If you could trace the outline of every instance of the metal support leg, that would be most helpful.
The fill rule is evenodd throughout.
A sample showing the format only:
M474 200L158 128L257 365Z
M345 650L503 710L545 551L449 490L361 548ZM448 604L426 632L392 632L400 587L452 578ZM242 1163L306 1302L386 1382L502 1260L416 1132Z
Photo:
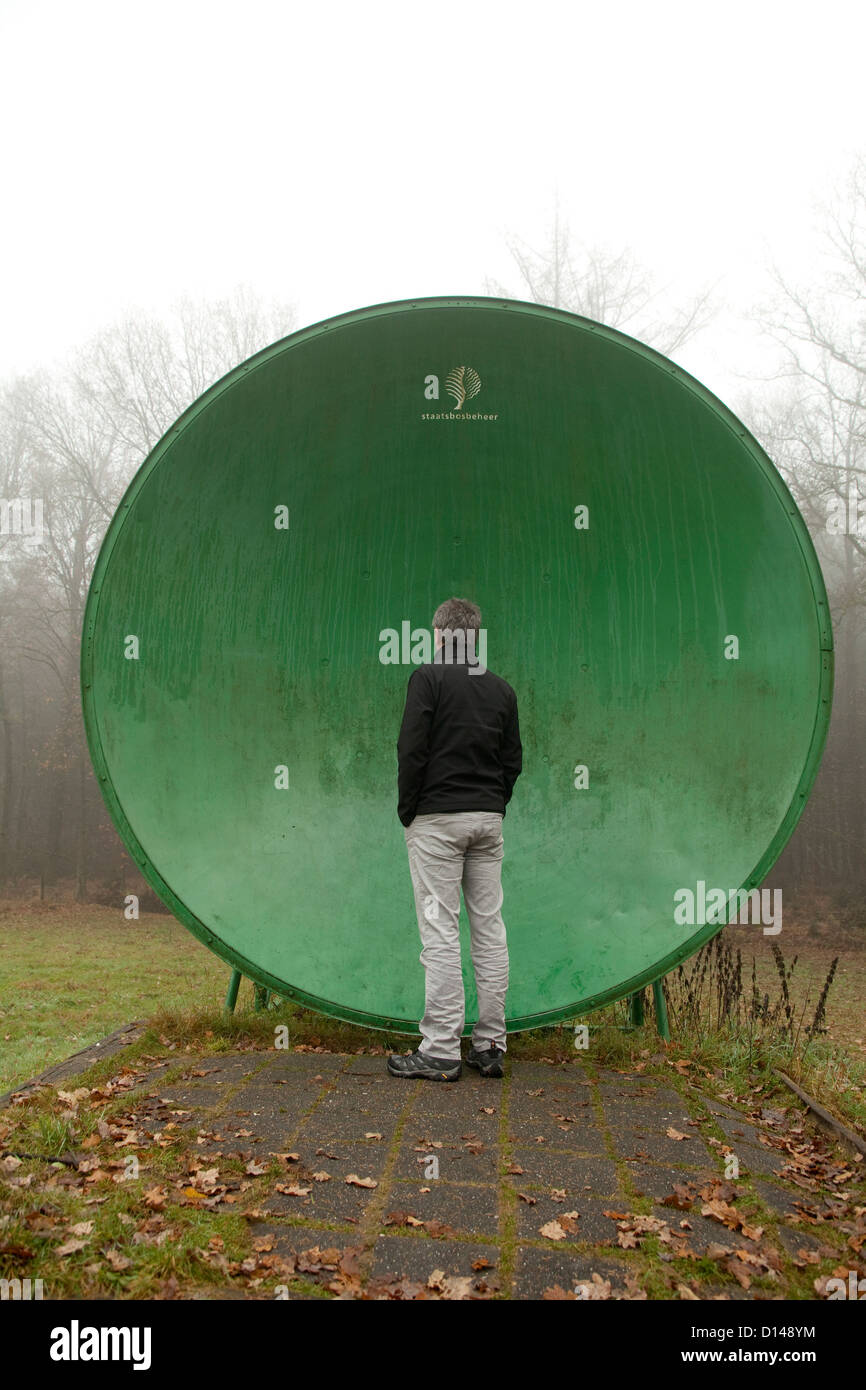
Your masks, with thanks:
M265 987L257 984L255 987L255 1001L254 1008L257 1013L265 1010L269 1007L270 991Z
M630 1024L634 1027L643 1027L645 1018L645 1005L644 990L642 989L629 996L629 1004Z
M242 977L240 971L234 970L232 973L226 996L224 1007L224 1014L229 1016L233 1014L236 1005L240 984Z
M662 978L652 983L657 1029L661 1038L666 1041L670 1041L670 1031Z

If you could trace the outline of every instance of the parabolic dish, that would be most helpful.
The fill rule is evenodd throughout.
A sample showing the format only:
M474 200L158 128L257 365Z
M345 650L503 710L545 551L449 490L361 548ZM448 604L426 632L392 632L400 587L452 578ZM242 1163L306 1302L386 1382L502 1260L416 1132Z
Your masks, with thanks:
M179 919L225 961L269 988L333 1016L412 1031L423 1010L424 982L404 838L396 813L396 745L412 654L402 635L429 628L437 604L454 595L478 602L487 634L486 663L517 690L525 764L505 818L504 907L512 966L507 1015L512 1031L562 1019L623 996L681 962L719 929L719 922L677 922L676 892L757 886L790 838L815 776L829 720L833 646L824 582L806 527L778 472L739 420L682 369L632 338L564 312L507 300L441 298L384 304L319 323L272 345L227 375L190 407L143 463L112 520L96 566L85 616L81 672L85 721L95 770L117 828L148 881ZM469 1025L476 1013L464 911L462 927ZM400 662L382 661L388 628L400 636Z

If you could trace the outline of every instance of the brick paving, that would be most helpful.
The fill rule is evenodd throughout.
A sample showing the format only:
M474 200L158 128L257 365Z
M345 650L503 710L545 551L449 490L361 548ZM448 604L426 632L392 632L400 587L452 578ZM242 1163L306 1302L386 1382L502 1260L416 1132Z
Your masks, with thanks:
M197 1136L202 1159L239 1147L234 1135L241 1129L243 1150L265 1163L288 1153L287 1176L258 1178L250 1198L253 1236L273 1235L275 1251L288 1257L316 1247L358 1250L360 1292L403 1280L424 1286L441 1275L475 1280L481 1295L535 1300L556 1286L571 1296L591 1281L608 1281L611 1296L667 1296L685 1281L702 1296L779 1298L811 1250L813 1273L827 1272L845 1256L840 1233L811 1227L797 1203L810 1198L790 1175L778 1177L789 1155L768 1143L766 1127L683 1082L687 1095L661 1079L619 1074L576 1059L565 1066L509 1060L504 1080L485 1080L467 1069L457 1085L390 1078L378 1056L283 1052L209 1056L196 1065L201 1076L150 1091L154 1100L188 1112L180 1122ZM741 1161L735 1201L764 1235L753 1239L701 1214L701 1197L687 1210L662 1204L677 1184L700 1185L724 1179L725 1145ZM721 1265L704 1292L694 1261L721 1243L740 1251L734 1263L751 1270L746 1285ZM634 1248L621 1248L619 1223L638 1212L668 1223L674 1238L642 1235ZM779 1268L764 1268L750 1256L772 1248ZM316 1296L302 1279L290 1282L290 1297ZM275 1190L286 1185L302 1188L302 1196ZM350 1175L373 1187L345 1182Z

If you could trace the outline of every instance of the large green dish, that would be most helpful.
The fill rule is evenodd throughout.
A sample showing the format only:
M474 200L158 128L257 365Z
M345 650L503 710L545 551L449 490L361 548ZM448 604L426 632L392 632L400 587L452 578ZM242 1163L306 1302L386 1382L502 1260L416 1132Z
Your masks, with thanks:
M504 909L510 947L509 1029L556 1021L623 996L691 955L719 924L677 925L673 894L700 882L726 891L760 884L791 835L817 771L830 713L833 640L824 584L806 526L777 471L741 423L690 375L634 339L564 312L507 300L435 298L384 304L319 323L270 346L218 382L181 417L142 465L111 522L93 577L85 617L82 663L83 709L95 769L117 828L150 884L181 921L224 960L273 990L340 1018L411 1031L423 1010L423 972L402 829L396 815L396 742L410 667L379 661L382 629L428 628L437 603L454 594L478 601L488 635L487 663L518 691L525 764L505 820ZM480 389L461 404L447 392L449 373L459 366ZM468 1020L476 1000L464 935ZM575 789L576 766L588 766L589 788ZM739 638L739 660L725 659L728 636ZM589 528L575 527L575 507L589 508ZM289 507L288 530L273 524L279 506ZM138 659L126 658L128 636L139 638ZM274 785L278 766L288 768L288 788Z

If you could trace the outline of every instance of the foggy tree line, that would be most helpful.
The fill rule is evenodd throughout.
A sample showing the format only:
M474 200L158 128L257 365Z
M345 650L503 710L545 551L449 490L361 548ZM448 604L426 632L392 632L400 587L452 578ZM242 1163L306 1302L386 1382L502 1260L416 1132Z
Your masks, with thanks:
M0 892L29 892L72 879L76 898L101 897L116 903L130 862L109 818L91 770L81 715L78 666L85 599L99 546L124 491L149 451L188 405L236 364L297 327L291 305L267 303L241 287L230 298L206 304L182 300L164 320L138 313L98 334L61 368L31 372L0 385L0 500L30 499L44 499L41 546L30 546L7 506L0 523ZM821 271L807 284L791 284L777 273L760 316L760 327L776 341L782 367L774 379L733 405L777 464L798 502L818 550L830 596L836 646L836 690L830 737L816 787L797 832L774 872L774 882L817 890L844 904L866 885L864 760L866 713L863 697L866 608L866 159L860 158L826 218ZM670 355L712 323L714 286L673 307L631 251L575 245L557 208L547 246L536 251L515 239L510 244L517 284L485 283L486 292L551 304L617 327Z
M807 523L822 566L833 618L835 653L835 691L830 733L813 794L796 835L779 861L779 869L798 883L814 882L841 898L856 899L866 884L866 545L866 153L855 160L844 187L825 210L815 278L808 286L794 284L775 271L773 296L762 308L762 323L781 351L783 366L776 385L741 414L783 474Z

